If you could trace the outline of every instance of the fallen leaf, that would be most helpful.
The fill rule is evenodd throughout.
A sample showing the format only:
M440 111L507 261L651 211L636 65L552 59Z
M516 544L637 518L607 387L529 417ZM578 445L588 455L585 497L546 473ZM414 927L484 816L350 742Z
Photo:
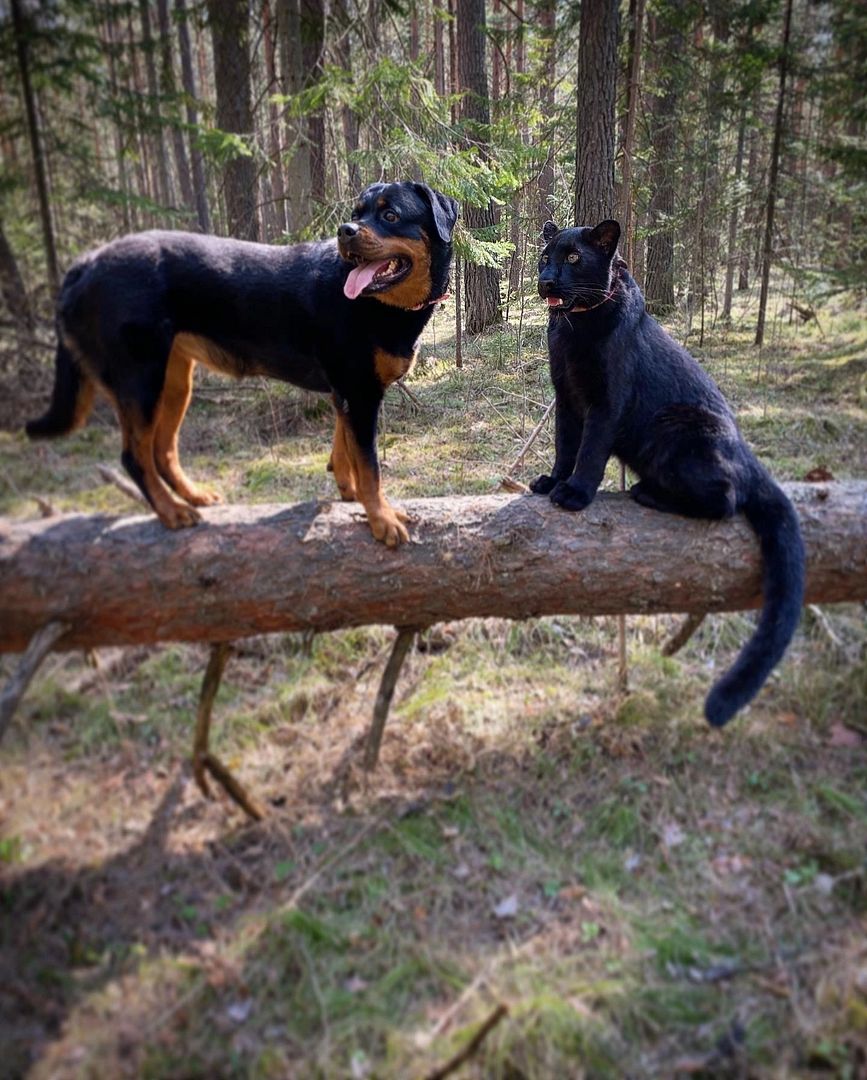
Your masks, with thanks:
M835 881L834 877L826 873L820 873L816 875L813 884L815 889L823 895L828 896L833 892Z
M841 748L856 748L860 747L864 740L862 735L840 722L837 722L832 725L828 742L829 746Z
M750 858L736 854L723 854L714 858L711 862L711 866L718 875L723 876L739 875L745 872L751 864Z
M505 919L514 918L519 909L519 902L516 894L511 894L495 906L493 910L495 916L500 919Z
M678 846L686 839L686 835L682 829L676 822L672 822L665 825L663 829L662 839L663 843L666 847L671 848Z
M227 1016L234 1022L240 1024L245 1022L249 1017L252 1011L253 1006L253 1002L252 998L247 998L240 1001L232 1003L227 1007L226 1012Z
M825 466L817 466L805 473L803 477L804 481L814 483L832 481L834 480L834 476L830 469Z

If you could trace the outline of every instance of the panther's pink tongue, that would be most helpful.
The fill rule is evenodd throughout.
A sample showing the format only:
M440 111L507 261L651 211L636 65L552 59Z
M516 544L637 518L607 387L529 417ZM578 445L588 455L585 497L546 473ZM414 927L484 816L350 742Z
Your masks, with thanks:
M344 285L344 292L347 297L352 300L358 297L362 292L372 281L378 271L388 265L388 259L376 262L362 263L351 270Z
M547 299L547 303L549 307L558 307L563 303L561 298L549 296Z

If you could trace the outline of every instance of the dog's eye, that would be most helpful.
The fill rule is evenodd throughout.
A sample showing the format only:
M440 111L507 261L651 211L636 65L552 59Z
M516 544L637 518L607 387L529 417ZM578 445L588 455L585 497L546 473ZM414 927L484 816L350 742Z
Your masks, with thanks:
M390 223L398 222L399 218L398 214L394 210L388 209L383 212L382 216L384 220Z
M580 260L580 256L578 252L570 252L567 256L567 261L571 264L577 264Z
M547 265L549 260L549 259L548 255L542 255L540 261L541 265Z

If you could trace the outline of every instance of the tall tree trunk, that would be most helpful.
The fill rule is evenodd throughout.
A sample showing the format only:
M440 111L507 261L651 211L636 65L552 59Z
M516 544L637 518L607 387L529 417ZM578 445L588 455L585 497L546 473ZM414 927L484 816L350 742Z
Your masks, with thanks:
M287 231L297 237L309 223L311 215L310 195L312 186L310 149L303 120L287 112L285 122L285 137L283 143L287 157L286 202ZM305 76L302 43L302 21L300 0L277 0L277 17L284 93L290 96L298 93L305 87Z
M362 188L362 178L360 168L354 157L359 148L360 134L360 126L357 114L349 104L344 104L341 109L341 121L346 159L346 171L351 198L359 194ZM352 17L347 5L347 0L337 0L334 11L340 26L340 33L335 47L340 64L349 73L363 63L363 59L356 58L353 64L353 49L351 40L352 24Z
M118 185L122 194L121 208L124 231L129 233L132 223L125 155L124 131L118 116L112 126L116 163ZM104 44L108 62L110 94L114 102L119 99L119 85L117 75L116 50L115 21L111 3L106 1L103 5L104 29Z
M743 168L746 128L746 108L743 104L740 111L733 177L735 190L729 214L726 267L723 302L721 317L724 322L731 321L735 266L739 259L738 246L738 232L740 197L740 182Z
M178 16L178 40L181 63L182 83L186 100L186 116L188 125L194 131L198 124L197 98L186 6L186 0L175 0L175 6ZM211 226L208 202L206 177L202 153L196 146L194 134L191 133L191 157L192 179L198 227L204 233L210 232Z
M442 0L433 0L434 59L434 82L437 95L445 96L445 66L443 20L442 16L443 10Z
M539 103L542 115L550 120L555 106L556 57L556 0L542 0L538 10L538 19L544 43L543 73L539 89ZM554 184L553 145L547 140L542 148L546 156L538 177L538 203L537 224L540 229L554 214L553 200Z
M174 110L176 98L176 86L174 74L168 0L157 0L158 19L160 35L162 88L164 96ZM194 198L189 164L182 131L179 125L173 121L171 127L171 133L176 171L180 188L182 202L185 209L190 210L194 207Z
M497 105L503 92L502 88L504 75L501 42L500 26L502 7L501 0L493 0L493 14L494 24L493 31L490 36L491 48L491 98L494 116L497 116Z
M305 86L312 86L321 78L323 71L323 59L325 20L324 0L301 0L301 23L303 66L306 73ZM320 107L309 112L307 118L307 137L310 148L310 194L314 210L327 202L326 179L327 166L326 145L326 128L324 110Z
M159 85L157 77L150 13L150 0L139 0L139 9L142 31L142 44L144 53L149 102L147 119L150 132L149 138L156 182L158 201L164 206L174 206L174 194L168 169L168 159L166 154L160 109Z
M521 190L517 190L513 196L510 209L509 238L513 247L509 264L509 293L517 296L521 289L523 278L524 254L526 247L525 224L522 219L523 199ZM525 73L526 53L524 46L524 0L516 0L514 7L516 25L514 34L515 46L513 51L515 75L520 76ZM522 140L526 146L528 139L528 133L525 127L521 133Z
M246 0L207 0L213 42L214 64L214 77L217 99L216 120L218 129L250 138L254 128L251 103L248 6ZM257 189L255 164L252 157L238 156L226 163L224 170L224 187L228 233L238 238L256 241L259 237L255 193Z
M458 27L457 51L459 88L464 92L460 116L472 133L469 137L475 142L482 156L487 156L490 120L486 63L486 32L484 0L456 0ZM494 268L475 265L465 261L464 288L466 319L465 325L467 333L476 334L502 320L499 288L499 272ZM496 227L492 205L485 206L466 206L463 213L469 230L485 230L490 236Z
M616 115L616 80L619 12L617 0L582 0L576 85L577 99L576 152L574 216L576 224L594 224L612 216L615 210L614 168Z
M750 113L754 121L749 130L747 140L748 144L746 189L750 194L744 209L745 227L748 221L751 226L756 223L757 215L753 213L750 196L755 192L758 183L760 138L757 123L761 106L761 85L759 84L754 88ZM750 242L753 234L745 228L744 232L748 234L746 240L742 240L742 248L738 280L738 291L746 291L749 287L750 271L752 260L753 246Z
M158 200L154 181L151 170L151 161L152 155L148 139L145 134L147 120L142 103L146 96L146 90L141 77L136 34L133 18L133 9L127 6L127 41L129 61L128 76L128 92L130 100L134 103L135 122L133 126L133 137L138 151L135 157L136 178L138 194L154 202ZM142 216L154 226L157 220L152 212L146 211Z
M13 251L7 240L2 221L0 219L0 294L12 320L19 354L23 357L32 351L30 339L34 328L34 318L24 283Z
M11 0L11 7L18 65L24 100L39 206L48 280L53 292L59 288L59 274L44 151L39 123L35 96L30 75L28 31L20 0Z
M675 209L675 137L678 100L678 81L672 67L672 60L683 48L682 34L675 21L663 21L662 15L652 14L648 21L651 57L657 72L658 93L652 96L650 107L650 143L653 148L650 175L649 231L646 248L645 294L648 308L654 315L665 315L674 308L674 227L672 223Z
M758 347L763 344L764 336L771 265L773 254L773 238L775 213L778 190L779 167L783 135L786 94L786 84L790 62L789 49L790 42L793 0L787 0L785 13L781 55L779 63L779 87L774 126L774 130L768 181L768 194L762 254L761 284L755 343Z
M621 202L620 212L624 235L623 246L624 257L631 270L635 268L635 225L633 201L633 158L636 121L638 109L640 74L645 8L645 0L630 0L629 47L628 51L626 113L623 128Z
M262 18L264 53L268 103L268 139L272 196L272 203L268 211L274 230L281 235L286 229L285 208L285 191L281 153L279 115L277 107L270 98L279 91L276 64L276 33L270 0L262 0Z

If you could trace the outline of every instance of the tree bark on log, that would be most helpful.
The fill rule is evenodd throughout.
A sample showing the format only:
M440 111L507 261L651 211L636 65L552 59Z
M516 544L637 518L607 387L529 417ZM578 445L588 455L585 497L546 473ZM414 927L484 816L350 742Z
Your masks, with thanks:
M336 502L211 508L198 528L168 532L153 517L65 516L29 521L0 519L0 651L21 651L45 623L61 620L72 628L55 646L60 649L173 641L223 641L266 632L316 630L376 624L423 626L467 617L492 616L518 619L549 614L609 615L623 613L723 611L759 605L761 570L758 543L743 517L726 522L694 521L642 508L621 494L602 494L581 514L566 513L539 496L505 494L413 500L402 503L414 519L411 542L392 551L373 540L361 506ZM799 513L808 554L807 602L867 600L867 482L786 485Z

